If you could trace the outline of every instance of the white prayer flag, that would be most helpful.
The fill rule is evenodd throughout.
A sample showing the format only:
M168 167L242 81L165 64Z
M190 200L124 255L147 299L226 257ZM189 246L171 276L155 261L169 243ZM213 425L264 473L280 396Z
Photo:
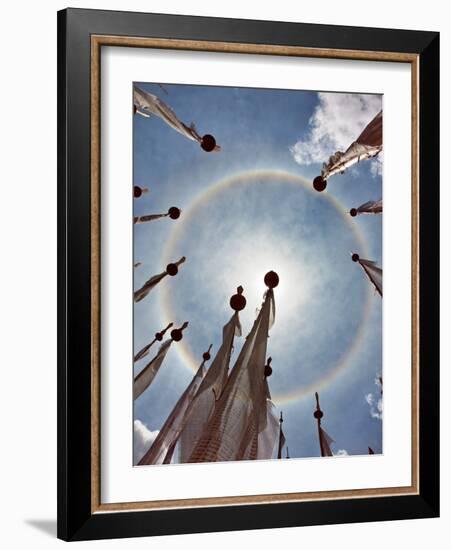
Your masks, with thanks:
M147 117L152 114L160 118L172 128L190 140L195 141L202 145L203 139L198 133L194 125L188 126L178 119L174 111L159 98L155 95L143 90L134 85L134 104L137 112ZM209 150L219 151L220 147L213 142L214 148Z
M382 199L374 201L368 201L361 205L357 208L352 208L350 212L351 216L355 216L366 213L373 214L381 214L383 209L383 203Z
M157 354L135 378L134 380L133 393L134 400L138 398L150 385L153 381L158 372L169 349L173 341L172 339L169 339L161 345Z
M322 456L333 456L330 446L334 441L325 430L321 427L320 426L319 430L321 441Z
M264 302L251 331L248 335L212 415L196 445L188 462L209 462L233 460L255 459L258 455L259 434L267 427L267 408L266 401L269 397L268 385L264 375L265 367L268 333L274 310L274 299L273 290L269 289L266 293Z
M363 160L377 156L383 150L382 137L383 115L381 110L365 128L357 139L348 148L345 152L338 151L332 155L324 165L321 173L321 177L326 180L333 175L338 173L342 173L351 166Z
M223 328L223 341L194 399L191 404L187 413L187 421L181 435L179 444L180 462L184 463L188 461L198 440L204 429L222 392L228 376L230 360L235 336L241 336L241 327L238 312L235 312L229 321Z
M205 374L204 360L190 383L172 410L167 419L150 448L142 458L138 465L156 464L160 464L164 462L168 454L172 455L173 450L186 421L186 415L188 408L200 386Z
M383 288L382 277L383 273L381 268L378 267L374 261L359 259L359 262L366 274L375 287L377 291L382 298L383 292Z
M264 459L262 460L272 459L279 429L279 420L275 412L275 406L269 398L266 402L267 416L265 429L259 433L258 438L257 459ZM282 448L285 443L285 437L282 430L280 428L280 436L282 439Z

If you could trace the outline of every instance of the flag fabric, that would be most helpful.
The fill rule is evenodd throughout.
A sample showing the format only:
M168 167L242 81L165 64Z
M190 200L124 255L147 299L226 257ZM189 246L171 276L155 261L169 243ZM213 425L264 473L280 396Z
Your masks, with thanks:
M377 156L382 150L382 137L383 115L381 110L368 125L364 129L358 138L348 148L345 152L338 151L329 158L328 162L324 164L321 173L321 177L325 180L337 173L342 173L351 166L363 160Z
M165 277L169 274L174 276L178 271L178 267L186 261L186 257L182 256L178 261L173 264L168 264L168 265L165 271L152 277L147 281L144 284L141 288L134 292L134 301L138 302L144 299L157 284ZM170 267L173 271L169 271Z
M163 218L168 216L170 214L166 213L164 214L151 214L140 216L135 216L133 222L134 220L134 224L139 224Z
M363 259L359 259L359 262L366 274L375 287L377 291L382 298L383 292L383 288L382 277L383 273L381 268L378 267L374 261L367 260Z
M188 461L194 448L214 409L216 402L221 395L228 377L230 358L232 353L234 340L234 336L241 336L241 327L238 312L235 312L229 321L223 328L223 335L222 344L213 360L209 369L200 386L198 391L187 412L187 416L188 420L183 428L179 444L180 462L184 463Z
M134 377L133 393L134 400L138 398L150 385L153 381L158 372L173 341L172 339L167 339L160 347L157 354L135 378Z
M275 412L275 407L271 400L267 398L266 403L266 426L258 435L257 454L256 458L266 460L272 458L279 431L279 420Z
M373 201L369 201L363 204L357 208L355 210L357 215L365 213L379 214L382 213L382 209L383 204L382 203L382 199L378 199L380 200Z
M329 435L322 427L319 427L320 443L320 447L322 452L322 456L333 456L330 446L334 441Z
M134 292L134 301L139 302L145 298L150 292L163 278L167 276L167 272L166 271L151 277L151 278L144 283L144 284L141 288Z
M134 104L137 111L138 112L148 117L152 114L160 118L172 128L187 138L200 144L202 142L202 138L198 133L193 123L189 126L188 126L178 119L174 111L159 98L155 95L143 90L136 86L134 86ZM220 147L216 145L215 150L219 151Z
M141 349L134 357L134 362L136 362L148 355L149 350L153 345L154 343L158 341L162 341L165 334L173 325L171 321L165 328L160 331L156 333L154 339L148 344Z
M270 396L266 379L264 375L265 368L268 332L274 319L274 299L273 290L269 289L265 295L264 302L251 330L242 348L212 415L195 446L188 462L210 462L236 460L254 459L258 457L259 436L268 426L268 411L267 400Z
M194 127L189 127L179 120L173 110L155 95L143 90L136 86L134 86L134 104L137 110L143 112L148 115L152 114L161 118L168 125L181 134L189 139L200 143L201 137L196 131Z
M169 415L150 448L140 460L139 465L158 464L164 463L167 456L171 460L177 441L186 421L186 414L190 404L197 392L205 375L205 360L203 360L196 373L188 386L179 399Z
M151 342L142 348L134 357L134 362L136 362L148 355L149 351L152 346L157 340L155 337Z
M280 423L279 437L279 441L278 452L277 458L280 459L282 458L282 451L284 446L286 442L286 439L282 428L282 424Z
M163 464L169 464L173 462L173 457L175 449L177 445L177 440L173 442L173 443L169 449L163 461Z
M245 460L268 459L272 457L279 427L279 421L273 410L269 388L266 377L264 378L262 387L260 392L255 392L255 414L250 418L242 439L239 460Z

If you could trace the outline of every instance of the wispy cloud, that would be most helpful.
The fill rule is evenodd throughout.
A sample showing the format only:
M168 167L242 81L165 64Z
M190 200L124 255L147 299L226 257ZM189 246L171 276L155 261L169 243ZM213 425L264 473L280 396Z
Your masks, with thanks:
M142 422L138 419L134 421L134 426L133 449L133 463L137 464L147 450L148 450L155 439L159 432L158 430L153 431L149 430L147 426Z
M348 456L348 454L347 450L343 449L338 450L335 454L334 452L334 456Z
M382 175L383 163L383 152L380 153L380 154L371 161L371 173L373 177L380 176Z
M303 165L327 161L330 155L339 150L344 151L355 140L370 121L380 110L382 106L381 96L375 95L346 94L318 93L319 103L309 121L309 129L305 137L296 142L290 149L294 159L297 163ZM380 161L373 161L371 170L374 175L380 173L381 167Z
M376 398L373 393L368 393L365 397L365 399L368 404L370 408L370 413L371 417L381 420L383 419L383 402L382 398Z

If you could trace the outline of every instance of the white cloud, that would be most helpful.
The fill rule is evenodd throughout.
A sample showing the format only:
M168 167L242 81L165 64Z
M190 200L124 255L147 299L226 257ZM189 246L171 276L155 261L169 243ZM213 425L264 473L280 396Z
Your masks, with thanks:
M134 446L133 451L133 463L137 464L147 450L148 450L155 439L159 432L158 430L150 431L146 425L138 419L134 421L134 427L133 442Z
M335 456L348 456L348 454L347 450L343 449L341 449L337 451L334 455Z
M365 395L365 400L368 404L370 409L370 413L371 417L381 420L383 419L383 402L382 397L376 398L373 393L369 393ZM380 382L380 377L378 376L375 380L376 386L380 387L381 383Z
M339 150L344 151L355 140L370 121L382 108L381 96L372 95L329 93L318 93L319 103L309 121L309 130L305 139L300 140L290 148L295 161L301 165L327 161L331 154ZM375 176L381 168L381 161L373 161L371 169Z
M382 176L383 162L383 152L381 152L377 157L371 160L371 164L370 169L371 169L371 173L374 177L378 176Z
M372 393L368 393L370 394L365 395L365 399L368 404L368 405L373 406L374 402L374 398Z

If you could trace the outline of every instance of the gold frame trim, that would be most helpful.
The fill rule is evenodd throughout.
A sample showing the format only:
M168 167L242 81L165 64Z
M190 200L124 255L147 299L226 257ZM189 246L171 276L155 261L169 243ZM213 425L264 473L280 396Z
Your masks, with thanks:
M418 141L419 121L419 56L415 54L333 49L238 43L100 35L91 35L91 332L92 336L91 345L91 513L101 513L140 510L153 510L234 505L244 505L322 500L409 495L419 495L419 253L419 145ZM200 51L340 59L364 60L411 63L411 74L412 112L411 116L412 132L412 190L411 194L412 222L411 230L412 240L412 264L411 268L412 282L411 304L412 308L412 386L411 390L412 412L412 477L411 486L350 490L218 497L101 504L100 494L100 182L100 55L102 46L132 47Z

